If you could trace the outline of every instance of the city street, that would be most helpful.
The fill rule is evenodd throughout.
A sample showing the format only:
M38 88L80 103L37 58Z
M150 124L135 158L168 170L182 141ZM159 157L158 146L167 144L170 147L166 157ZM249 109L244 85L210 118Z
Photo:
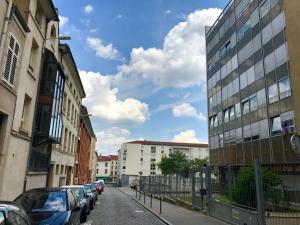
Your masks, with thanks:
M148 211L142 207L136 202L126 195L122 193L116 188L106 187L104 193L100 195L97 203L95 208L88 217L87 222L83 223L83 225L163 225L163 223L157 218Z

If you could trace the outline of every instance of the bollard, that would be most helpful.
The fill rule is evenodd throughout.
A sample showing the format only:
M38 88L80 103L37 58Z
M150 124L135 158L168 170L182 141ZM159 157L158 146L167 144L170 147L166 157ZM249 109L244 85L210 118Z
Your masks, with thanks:
M143 192L144 196L144 205L146 200L145 197L146 199L145 193L146 192Z
M150 196L150 208L152 208L152 193Z
M160 214L162 214L162 201L161 203L162 199L160 195Z

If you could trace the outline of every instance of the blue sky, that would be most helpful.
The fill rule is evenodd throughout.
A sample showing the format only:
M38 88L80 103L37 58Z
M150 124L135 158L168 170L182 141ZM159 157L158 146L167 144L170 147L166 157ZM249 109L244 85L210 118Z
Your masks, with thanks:
M73 52L87 95L83 102L93 116L91 117L98 140L97 149L99 153L107 154L116 153L122 142L137 139L191 142L207 142L207 124L205 62L205 50L204 27L213 23L227 3L227 0L91 0L54 0L54 4L58 8L60 16L60 33L70 35L73 39L68 42Z

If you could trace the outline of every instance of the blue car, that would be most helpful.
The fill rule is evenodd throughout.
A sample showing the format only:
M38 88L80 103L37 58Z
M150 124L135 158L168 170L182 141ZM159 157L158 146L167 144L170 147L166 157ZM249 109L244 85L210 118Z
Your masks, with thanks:
M75 195L71 189L67 188L39 188L38 189L34 189L25 192L15 199L15 203L22 206L26 212L29 218L30 224L35 225L47 225L51 224L56 225L80 225L80 217L82 209Z
M90 199L88 195L87 196L87 191L83 185L70 185L68 186L61 186L64 188L68 188L72 190L79 202L82 208L82 210L80 218L80 222L86 222L87 218L87 215L90 214L90 205L89 203Z

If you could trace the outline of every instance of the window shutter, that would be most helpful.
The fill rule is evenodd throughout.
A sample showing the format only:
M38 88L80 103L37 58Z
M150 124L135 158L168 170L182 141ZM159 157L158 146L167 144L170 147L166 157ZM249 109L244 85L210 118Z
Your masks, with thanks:
M8 82L10 85L14 85L15 80L15 76L18 59L19 47L19 45L14 37L11 34L10 39L7 53L6 62L4 73L4 80Z

